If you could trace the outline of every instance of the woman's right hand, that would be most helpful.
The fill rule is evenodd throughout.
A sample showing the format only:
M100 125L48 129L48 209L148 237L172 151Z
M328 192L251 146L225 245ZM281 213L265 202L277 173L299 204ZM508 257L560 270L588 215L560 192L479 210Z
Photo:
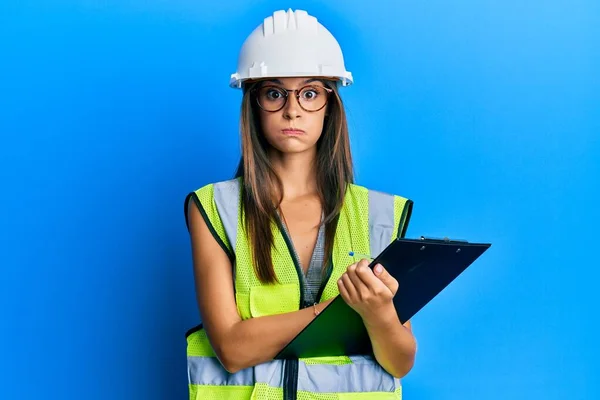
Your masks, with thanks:
M387 309L394 308L393 299L398 289L398 282L378 263L373 270L369 267L369 262L363 258L360 262L350 265L338 281L338 288L345 302L357 312L366 323L375 320Z

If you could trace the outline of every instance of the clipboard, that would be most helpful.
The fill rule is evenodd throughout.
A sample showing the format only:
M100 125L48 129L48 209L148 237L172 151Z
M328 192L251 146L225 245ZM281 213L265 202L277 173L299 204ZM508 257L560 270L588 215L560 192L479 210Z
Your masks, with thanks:
M408 321L462 273L490 247L491 243L471 243L467 241L444 239L422 238L416 239L397 238L384 249L369 265L372 269L378 262L399 281L399 288L393 301L401 323ZM372 355L372 349L368 334L360 316L339 295L288 344L277 354L276 359L294 359L308 357L320 357L346 355Z

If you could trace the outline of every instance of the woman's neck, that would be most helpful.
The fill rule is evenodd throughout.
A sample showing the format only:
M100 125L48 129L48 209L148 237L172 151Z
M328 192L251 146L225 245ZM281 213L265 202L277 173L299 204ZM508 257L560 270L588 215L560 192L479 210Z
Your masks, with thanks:
M270 155L270 159L273 167L282 182L284 193L283 199L288 200L317 193L317 188L316 167L315 162L316 156L315 152L306 152L290 154L272 151Z

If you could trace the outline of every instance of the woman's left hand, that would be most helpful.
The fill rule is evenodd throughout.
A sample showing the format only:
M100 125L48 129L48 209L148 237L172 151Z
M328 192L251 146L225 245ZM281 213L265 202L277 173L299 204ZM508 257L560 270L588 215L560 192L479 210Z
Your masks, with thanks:
M369 262L363 258L360 262L350 265L338 281L338 287L341 295L345 302L359 314L366 323L377 320L384 310L393 307L393 298L398 290L399 282L385 270L382 265L378 264L373 269L369 268Z

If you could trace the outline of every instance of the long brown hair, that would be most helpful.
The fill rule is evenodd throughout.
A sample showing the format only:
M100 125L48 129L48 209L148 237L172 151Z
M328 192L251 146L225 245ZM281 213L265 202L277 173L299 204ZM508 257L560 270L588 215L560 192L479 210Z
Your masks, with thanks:
M254 82L244 87L241 111L241 128L242 154L235 177L242 177L242 210L244 214L244 226L252 247L255 270L260 282L273 283L278 281L274 271L271 254L273 244L272 223L278 218L277 210L282 200L283 188L280 178L276 174L268 157L269 144L264 137L259 120L258 109L252 89L261 82ZM317 143L316 167L317 175L317 189L323 207L325 230L325 248L324 261L329 260L332 252L335 232L347 185L353 182L353 166L350 148L347 121L343 103L335 84L324 81L325 85L333 90L330 96L322 134ZM275 198L275 194L279 194L279 199Z

